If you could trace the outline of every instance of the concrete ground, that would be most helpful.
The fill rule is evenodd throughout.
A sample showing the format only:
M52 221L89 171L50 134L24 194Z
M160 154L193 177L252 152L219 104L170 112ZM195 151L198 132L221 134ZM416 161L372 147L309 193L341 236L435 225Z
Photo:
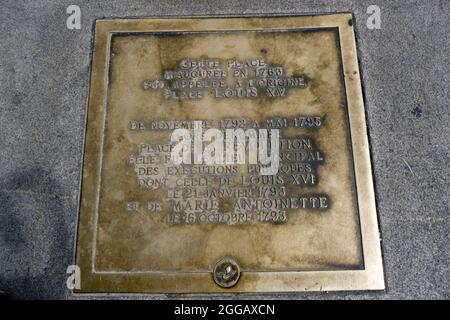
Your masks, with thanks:
M83 140L88 91L94 20L106 17L119 17L289 14L351 12L355 15L358 46L368 121L387 287L386 292L360 292L245 295L240 298L338 299L450 299L450 270L449 161L450 1L317 1L255 0L237 1L89 1L85 0L29 1L7 0L0 4L0 284L0 288L14 298L72 298L65 285L67 266L73 263L73 257ZM66 25L66 8L71 4L79 5L82 13L81 30L67 30ZM367 7L373 4L381 8L381 30L371 30L366 27ZM165 298L160 295L147 297Z

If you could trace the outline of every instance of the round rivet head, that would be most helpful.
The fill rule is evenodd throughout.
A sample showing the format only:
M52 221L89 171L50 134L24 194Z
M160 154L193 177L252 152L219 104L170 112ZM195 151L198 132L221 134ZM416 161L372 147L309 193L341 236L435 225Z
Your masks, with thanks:
M222 257L215 263L213 271L213 278L216 284L221 287L226 288L230 288L234 286L238 281L240 277L240 266L234 258L230 257Z

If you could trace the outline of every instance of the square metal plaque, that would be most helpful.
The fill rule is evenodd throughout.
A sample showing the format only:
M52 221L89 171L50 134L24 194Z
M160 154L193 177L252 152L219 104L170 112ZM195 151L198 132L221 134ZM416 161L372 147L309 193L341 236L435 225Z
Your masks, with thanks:
M81 270L81 288L74 291L80 293L214 293L353 290L384 290L384 280L365 115L351 13L311 16L256 18L210 18L98 20L96 24L89 99L76 256L76 262Z

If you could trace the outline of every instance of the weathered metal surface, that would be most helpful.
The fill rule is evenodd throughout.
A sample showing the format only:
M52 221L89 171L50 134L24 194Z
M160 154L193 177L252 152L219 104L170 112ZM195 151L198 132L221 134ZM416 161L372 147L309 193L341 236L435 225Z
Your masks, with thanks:
M351 14L265 18L99 20L96 24L77 246L77 263L81 268L81 292L251 292L384 289L384 284L364 110ZM260 131L279 130L279 159L271 158L270 166L276 164L276 172L263 174L268 163L250 163L250 150L244 163L195 163L175 165L171 159L171 135L176 128L186 128L193 133L193 150L195 159L195 134L212 128L221 131L226 142L227 128L259 133L257 147L264 141ZM204 152L208 143L199 145Z

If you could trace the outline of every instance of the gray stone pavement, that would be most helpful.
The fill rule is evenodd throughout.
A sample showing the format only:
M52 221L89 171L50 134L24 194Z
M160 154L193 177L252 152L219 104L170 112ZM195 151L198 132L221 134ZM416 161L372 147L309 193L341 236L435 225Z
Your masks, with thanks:
M7 1L0 2L0 288L14 298L73 298L65 286L66 269L73 259L85 119L88 91L94 20L98 18L172 16L301 14L313 13L353 12L355 16L359 56L370 138L387 287L386 292L359 292L244 295L231 296L240 298L327 299L446 299L450 298L450 272L449 161L450 1L437 1L252 1L91 1L81 0L47 1ZM66 7L72 3L80 6L82 13L82 30L67 30L66 25ZM373 3L381 8L381 30L370 30L366 27L367 7ZM142 298L163 298L168 296L158 295ZM199 298L217 297L204 295Z

